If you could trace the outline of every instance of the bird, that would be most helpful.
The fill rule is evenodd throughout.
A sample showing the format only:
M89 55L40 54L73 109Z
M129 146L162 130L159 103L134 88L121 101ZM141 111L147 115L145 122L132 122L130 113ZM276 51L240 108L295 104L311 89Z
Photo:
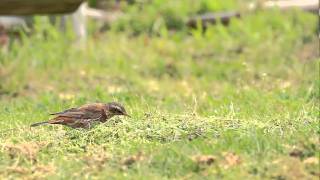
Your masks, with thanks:
M60 112L52 113L49 115L54 115L55 117L47 121L35 123L30 125L31 127L35 127L40 125L51 124L57 124L64 125L68 126L72 128L78 128L89 129L94 122L99 122L103 123L107 121L109 119L116 115L120 115L130 117L123 106L119 103L115 102L112 102L108 103L96 103L86 104L76 108L71 108Z

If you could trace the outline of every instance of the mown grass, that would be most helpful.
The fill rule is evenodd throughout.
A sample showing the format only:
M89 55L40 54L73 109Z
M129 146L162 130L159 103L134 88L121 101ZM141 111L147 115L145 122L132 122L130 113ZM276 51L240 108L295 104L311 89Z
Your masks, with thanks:
M150 179L179 179L214 178L237 179L242 178L267 179L319 178L319 104L319 61L316 34L317 16L296 10L284 13L273 10L253 12L240 19L234 19L228 28L221 25L209 27L206 31L188 29L184 27L175 32L164 26L155 33L144 29L137 31L126 26L124 31L119 31L119 24L112 25L111 30L88 38L88 42L84 44L74 43L69 33L64 34L57 31L41 18L36 27L38 32L29 37L23 37L22 42L13 44L10 52L2 53L0 57L0 142L0 179L31 178L67 179L71 178L94 179L115 178ZM116 117L104 124L100 124L89 130L76 130L59 126L44 126L30 129L29 124L50 118L49 113L95 101L103 102L118 101L124 104L133 118ZM141 15L158 5L153 5L141 11ZM144 19L137 19L135 23L145 23ZM140 15L137 11L131 10L129 14ZM122 19L125 22L135 20ZM45 36L41 32L46 31Z

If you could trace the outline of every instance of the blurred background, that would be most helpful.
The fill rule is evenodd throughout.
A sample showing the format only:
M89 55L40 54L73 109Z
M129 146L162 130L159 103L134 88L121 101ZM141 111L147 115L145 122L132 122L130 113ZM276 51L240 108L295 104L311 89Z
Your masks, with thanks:
M14 3L0 0L0 126L1 130L19 128L18 134L12 131L0 135L1 142L36 144L39 149L45 149L31 158L37 159L36 163L18 151L19 158L10 155L10 151L5 151L6 145L1 144L0 175L7 176L12 174L12 166L26 168L25 175L35 177L34 171L38 164L47 165L49 161L60 177L91 175L101 177L112 174L116 177L123 177L128 173L138 178L147 175L151 177L170 177L175 178L211 176L217 178L226 177L233 178L250 176L264 178L318 177L319 171L314 160L317 154L319 128L318 124L319 100L319 39L318 2L313 0L293 0L275 1L253 0L92 0L84 2L80 0L58 1L23 1ZM119 124L107 123L83 134L60 127L42 127L30 131L23 128L34 122L48 119L48 113L92 102L105 102L119 101L127 108L132 119L113 118ZM226 151L234 152L244 161L231 161L231 165L203 166L207 161L202 159L193 161L190 154L212 154L223 158ZM145 161L131 169L116 160L139 152L145 152ZM111 154L107 162L93 157L97 149ZM43 177L49 176L50 172L38 170ZM49 142L50 147L39 145L38 141ZM76 167L71 163L76 156L78 163ZM289 165L295 165L289 172L284 168ZM308 164L304 164L304 159L312 158ZM91 159L95 165L85 166ZM140 155L134 157L139 161Z
M217 106L226 99L232 101L234 95L237 102L239 98L237 93L254 91L257 96L275 91L285 97L292 95L311 99L318 95L314 89L319 83L314 78L316 74L314 60L318 58L318 44L317 35L318 27L316 11L318 5L313 1L284 1L293 3L272 4L268 1L237 1L233 0L223 1L201 0L166 1L160 0L130 0L126 1L104 0L94 0L86 2L75 1L75 6L71 8L63 4L50 9L50 4L41 4L42 9L25 8L29 11L9 10L11 14L27 14L23 16L2 17L1 25L0 90L1 98L24 97L24 98L39 97L53 99L50 103L55 103L58 99L79 101L109 100L113 98L132 103L142 99L165 109L184 111L186 107L194 102L194 98L198 99L199 113L212 114L214 110L208 107ZM52 13L68 11L60 16ZM228 96L222 95L229 92ZM35 15L40 12L41 16Z

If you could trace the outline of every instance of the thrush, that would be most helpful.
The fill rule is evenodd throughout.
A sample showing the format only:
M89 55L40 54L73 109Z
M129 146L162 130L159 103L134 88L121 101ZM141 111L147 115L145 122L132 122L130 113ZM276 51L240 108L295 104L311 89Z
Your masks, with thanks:
M59 124L68 126L74 128L83 128L87 129L91 127L91 125L95 122L100 122L104 123L105 122L109 119L116 115L121 115L130 117L127 113L125 109L121 104L115 102L112 102L108 103L96 103L88 104L81 106L77 108L72 108L62 111L63 112L52 113L49 115L55 115L55 117L47 121L43 122L36 123L31 125L31 127L33 127L46 124Z

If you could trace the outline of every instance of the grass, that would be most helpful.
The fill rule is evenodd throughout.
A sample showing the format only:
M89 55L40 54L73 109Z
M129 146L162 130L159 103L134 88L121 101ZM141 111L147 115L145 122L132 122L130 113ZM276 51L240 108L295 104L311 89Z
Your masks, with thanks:
M117 179L199 179L223 178L228 179L248 178L259 179L317 179L319 175L319 61L316 36L317 16L296 10L284 13L272 10L252 13L240 19L236 19L227 27L219 25L209 27L206 31L188 29L184 26L175 32L163 25L156 33L143 29L136 32L134 28L126 27L124 32L116 22L105 34L90 35L85 45L73 42L70 32L63 34L56 30L41 18L37 18L36 33L12 44L10 52L1 52L0 58L0 179L26 178L71 179L102 179L106 177ZM29 124L48 119L49 113L95 101L103 102L118 101L124 104L133 118L116 117L104 124L100 124L89 130L76 130L60 126L43 126L30 129ZM138 15L155 10L152 3L140 13L135 10L128 10L131 14ZM132 24L146 23L144 19L123 19L123 22L138 21ZM209 7L220 9L231 9L230 7L199 6L199 12ZM46 37L41 33L46 30Z

